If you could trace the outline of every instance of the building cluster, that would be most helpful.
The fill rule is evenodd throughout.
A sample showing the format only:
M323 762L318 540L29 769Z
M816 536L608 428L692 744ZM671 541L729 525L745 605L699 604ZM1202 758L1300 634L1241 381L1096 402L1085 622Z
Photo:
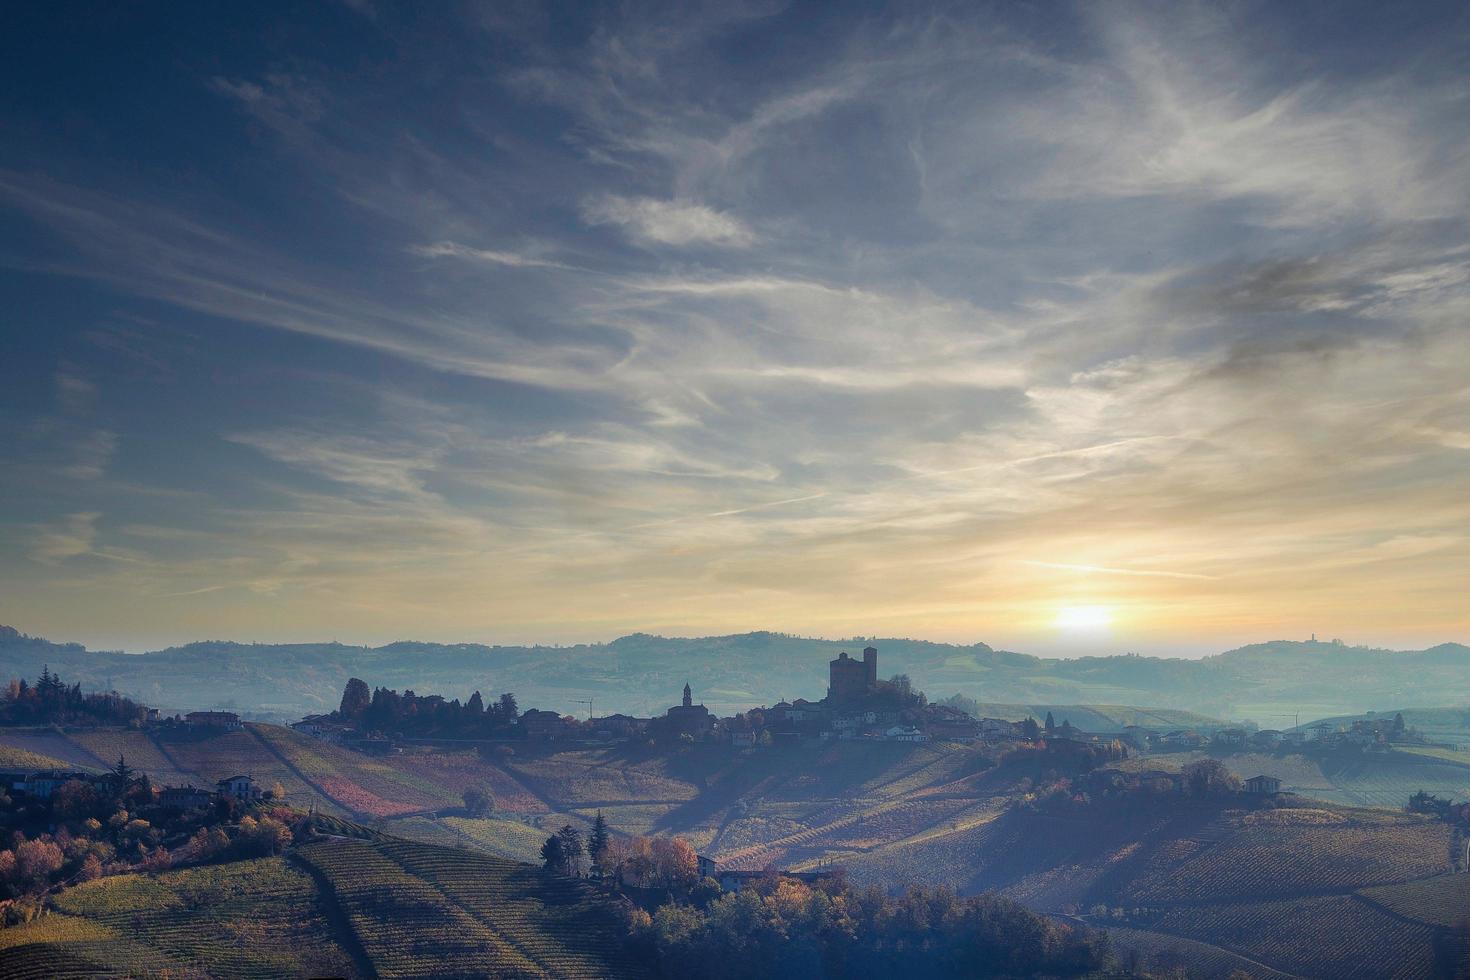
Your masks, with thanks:
M1031 741L1044 736L1035 720L1020 722L992 718L978 719L955 707L928 703L905 687L878 680L878 651L870 645L858 658L843 652L828 664L829 685L822 700L795 699L753 709L728 717L719 717L704 704L695 702L692 688L686 682L680 703L653 717L637 717L621 713L581 720L552 711L529 708L516 719L517 734L531 741L614 741L650 739L724 742L740 748L792 742L863 740L918 743L933 741L986 742ZM339 741L354 735L350 727L308 718L292 727L315 737ZM1082 741L1101 739L1066 725L1045 735Z
M0 789L14 799L48 800L66 783L75 782L87 785L102 785L117 778L114 773L51 769L47 770L0 770ZM184 810L210 806L223 797L246 803L260 799L263 793L252 776L242 774L220 779L212 790L193 786L165 787L155 790L157 804Z

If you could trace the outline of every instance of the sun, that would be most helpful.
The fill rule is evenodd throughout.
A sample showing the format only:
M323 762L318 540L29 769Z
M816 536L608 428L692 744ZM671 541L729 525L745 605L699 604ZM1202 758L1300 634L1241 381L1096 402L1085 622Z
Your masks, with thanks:
M1113 620L1112 610L1108 607L1100 605L1078 605L1076 606L1064 606L1058 612L1054 620L1054 625L1057 629L1076 632L1099 631L1107 628Z

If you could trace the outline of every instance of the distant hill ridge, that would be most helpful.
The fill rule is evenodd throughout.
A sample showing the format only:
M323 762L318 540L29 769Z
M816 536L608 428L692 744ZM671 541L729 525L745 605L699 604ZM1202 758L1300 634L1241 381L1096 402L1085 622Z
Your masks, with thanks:
M766 631L691 639L634 633L605 643L564 646L494 646L472 643L446 644L401 640L377 648L328 643L257 644L212 639L141 654L90 651L76 643L55 643L0 626L0 676L35 678L45 663L88 688L111 688L168 711L221 706L281 720L335 707L346 678L359 675L370 684L467 698L471 691L516 693L523 705L574 711L577 699L595 696L597 711L652 714L674 703L686 680L714 711L728 712L796 697L821 698L827 686L826 660L869 643L879 647L881 675L905 673L934 699L961 692L983 703L1019 705L1131 705L1187 711L1219 718L1252 718L1276 728L1288 713L1307 718L1353 714L1388 707L1428 707L1470 700L1470 647L1449 641L1420 651L1397 651L1309 641L1269 641L1194 660L1123 655L1052 659L996 649L984 643L961 645L903 638L819 639Z

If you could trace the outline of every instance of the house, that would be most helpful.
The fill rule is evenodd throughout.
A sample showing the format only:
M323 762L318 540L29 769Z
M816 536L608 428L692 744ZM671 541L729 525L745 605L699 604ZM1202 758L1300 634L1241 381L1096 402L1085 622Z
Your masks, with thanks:
M932 738L945 740L966 742L973 741L978 737L981 727L975 719L963 711L944 705L931 705L926 713L925 729Z
M243 730L243 725L237 713L225 711L214 711L193 711L185 714L185 724L190 728L202 730L233 731Z
M354 737L356 733L353 727L332 721L324 716L309 716L309 717L290 724L291 729L305 735L334 744L339 744Z
M601 737L620 738L627 738L636 736L646 730L648 723L648 719L642 719L620 713L593 719L592 726L597 735Z
M928 737L918 729L910 726L894 726L887 729L884 733L884 739L888 741L913 742L918 743L930 741Z
M739 748L746 748L753 747L756 743L756 733L753 731L730 731L730 742L732 746Z
M1272 749L1280 746L1285 739L1284 733L1278 730L1267 729L1256 732L1251 738L1252 744L1256 747Z
M261 792L250 775L236 775L217 781L218 796L227 797L246 802L259 798Z
M1158 739L1158 733L1150 729L1136 725L1128 725L1123 728L1118 737L1125 745L1140 751L1147 751L1150 741Z
M1222 728L1215 732L1213 740L1215 744L1228 747L1238 747L1244 745L1246 738L1246 733L1243 728Z
M516 722L529 740L553 740L566 734L569 727L558 712L533 708L522 712Z
M1246 780L1244 784L1246 792L1255 795L1275 795L1281 793L1281 779L1267 775L1257 775Z
M704 855L697 855L697 872L701 878L712 878L718 882L723 891L737 891L743 887L761 880L773 873L782 877L810 883L817 881L825 873L820 871L775 871L768 869L740 869L723 867L718 861Z
M1193 731L1176 730L1167 733L1160 738L1159 742L1162 747L1170 749L1193 749L1202 747L1205 742L1204 737L1198 733Z
M165 807L171 807L183 810L197 809L210 806L216 798L216 794L204 789L198 788L191 785L187 785L180 787L166 787L162 790L159 802Z
M982 718L979 723L981 737L989 741L1003 741L1016 739L1021 737L1020 733L1016 724L1008 720L992 718Z
M23 785L17 786L26 796L39 799L49 799L58 787L70 781L93 782L97 777L81 771L49 770L29 773L25 778Z

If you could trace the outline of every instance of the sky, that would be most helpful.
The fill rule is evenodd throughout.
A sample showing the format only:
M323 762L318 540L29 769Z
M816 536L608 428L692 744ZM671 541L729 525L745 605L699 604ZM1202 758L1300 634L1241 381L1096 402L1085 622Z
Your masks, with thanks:
M1470 23L1464 5L1422 3L416 4L11 4L0 42L0 622L50 638L132 651L197 639L550 642L756 630L977 641L1045 655L1133 651L1189 657L1259 640L1320 636L1409 648L1470 638Z

